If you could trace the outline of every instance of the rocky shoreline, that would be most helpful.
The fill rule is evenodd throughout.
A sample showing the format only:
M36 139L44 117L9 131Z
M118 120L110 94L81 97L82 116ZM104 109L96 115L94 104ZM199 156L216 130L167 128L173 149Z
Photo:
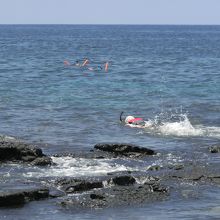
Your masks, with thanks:
M144 172L131 172L133 171L113 172L103 176L86 177L80 178L64 177L53 179L45 179L44 183L38 181L30 183L23 181L20 187L5 187L0 192L0 207L19 207L28 202L44 199L60 198L56 202L59 206L67 208L97 208L114 207L122 205L140 204L155 201L161 201L168 199L173 190L181 190L181 183L190 181L199 184L211 184L220 185L220 169L217 167L208 166L205 164L197 164L183 163L165 167L153 164ZM12 141L0 141L0 166L9 163L21 164L24 166L34 167L38 166L46 168L56 166L51 156L45 155L39 147L20 142ZM111 158L126 158L129 160L134 158L143 159L153 159L159 153L145 147L136 146L131 144L117 143L101 143L96 145L89 152L82 154L76 154L52 155L56 157L67 156L75 158L83 157L96 159ZM207 152L214 153L219 153L220 145L208 147Z

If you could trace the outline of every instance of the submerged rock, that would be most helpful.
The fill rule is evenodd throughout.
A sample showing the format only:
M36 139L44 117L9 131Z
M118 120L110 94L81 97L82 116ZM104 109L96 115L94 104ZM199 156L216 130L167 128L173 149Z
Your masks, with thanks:
M163 169L163 167L159 165L151 165L153 166L149 166L147 170L152 171L158 171L162 169Z
M25 197L23 193L24 192L3 192L1 193L0 194L0 207L17 206L19 206L25 204Z
M93 199L97 199L101 200L105 199L105 196L96 194L90 194L90 198Z
M52 161L50 158L43 154L42 150L39 148L38 148L35 146L19 142L11 142L1 141L0 144L0 160L1 162L14 161L31 162L35 161L34 165L47 165L52 163Z
M46 156L38 158L37 158L32 161L31 164L37 166L41 166L52 165L53 164L52 159Z
M165 199L169 194L168 188L163 186L156 182L140 185L136 184L124 186L120 186L116 185L111 187L104 188L94 191L89 194L83 194L75 196L69 197L63 200L60 204L65 207L78 208L84 207L89 208L98 208L113 207L117 207L123 205L127 205L140 204L146 202L151 202Z
M220 151L220 145L214 145L208 148L211 153L219 153Z
M169 192L168 187L162 186L160 183L160 179L150 176L144 176L145 181L136 181L136 178L142 178L143 176L138 177L134 178L133 176L126 175L128 176L123 176L105 177L103 186L99 185L93 189L90 187L88 192L82 187L85 193L78 194L80 193L68 195L68 197L63 199L63 200L60 204L65 207L72 208L79 208L83 207L90 208L95 208L116 207L121 205L125 205L138 204L145 202L152 202L158 200L162 200L168 196ZM70 193L76 192L74 187L86 183L79 180L75 180L75 183L80 183L73 185L74 179L64 180L58 180L59 185L66 184L70 186L65 192ZM93 183L97 183L98 181L93 179ZM87 180L87 184L93 184ZM73 191L69 191L71 188L72 184Z
M80 179L64 179L66 178L59 180L55 183L58 186L67 193L72 193L79 192L88 191L95 188L102 188L103 186L103 185L102 181L92 181Z
M136 182L134 177L130 176L118 176L113 178L109 181L112 182L116 185L125 186L134 184Z
M15 190L4 192L0 192L0 207L4 207L17 206L23 205L27 202L47 198L49 197L49 189L45 188L41 188L39 189L35 189L19 190Z
M145 148L130 144L116 143L101 143L95 145L94 148L99 150L113 153L117 155L130 156L137 156L135 157L149 155L154 155L156 154L155 151L147 148Z

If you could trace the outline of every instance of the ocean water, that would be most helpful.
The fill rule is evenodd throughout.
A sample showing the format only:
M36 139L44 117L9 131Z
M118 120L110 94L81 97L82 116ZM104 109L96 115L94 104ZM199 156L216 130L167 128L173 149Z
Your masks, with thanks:
M171 160L170 153L175 155L182 151L186 154L197 153L205 160L214 160L218 163L219 157L211 158L205 151L206 147L220 142L220 26L172 26L112 25L106 26L98 25L0 25L0 136L4 137L20 139L30 143L40 144L46 154L52 154L65 152L88 151L97 143L104 142L125 142L147 147L167 153L167 158L160 163L166 163ZM219 216L220 189L209 189L199 201L192 199L185 201L175 198L165 201L138 207L126 207L118 209L114 209L72 212L62 210L49 201L43 202L33 202L20 209L0 211L5 218L12 218L19 215L22 220L30 212L38 219L70 219L102 219L131 219L135 218L142 219L160 219L193 218L197 217L201 219L214 218ZM44 177L51 176L58 177L62 176L105 175L108 171L141 170L142 163L125 161L121 163L105 160L101 161L67 158L54 159L60 166L51 169L25 168L19 174L17 167L1 168L1 174L13 182L13 173L18 178ZM149 129L130 128L122 125L119 121L121 110L126 115L132 115L142 117L152 125ZM104 66L105 62L109 62L109 71L92 71L74 66L63 65L66 59L71 63L78 61L83 62L87 57L90 61L89 67ZM181 161L183 158L174 158ZM150 165L146 162L145 166Z

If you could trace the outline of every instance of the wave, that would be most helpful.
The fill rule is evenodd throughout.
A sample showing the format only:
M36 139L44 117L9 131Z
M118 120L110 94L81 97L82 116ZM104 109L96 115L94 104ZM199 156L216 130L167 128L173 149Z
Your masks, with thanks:
M0 134L0 141L16 141L17 139L15 137L3 135Z
M188 137L192 136L193 137L199 136L202 137L209 137L220 138L220 127L210 127L202 125L192 125L192 124L186 114L180 114L178 115L176 114L166 119L160 119L157 115L154 120L150 120L145 122L145 128L144 128L146 132L152 132L161 135L167 136Z
M88 159L82 158L62 157L52 157L53 162L57 164L57 165L50 168L48 170L46 169L35 168L35 169L24 174L25 177L58 177L62 176L69 177L73 177L94 176L99 176L105 175L109 172L114 172L127 171L129 168L121 164L118 164L113 161L106 159Z
M86 177L90 177L105 176L109 173L113 173L134 172L146 172L152 166L156 165L162 167L174 164L180 163L182 162L182 158L178 156L170 154L166 154L164 158L157 158L153 161L146 160L128 159L130 160L124 159L95 159L77 158L73 158L68 156L58 157L51 157L53 162L57 164L55 166L47 167L23 167L23 171L22 176L26 178L48 178L70 177L77 178ZM10 171L16 172L13 166ZM141 183L141 179L137 180ZM10 174L14 176L14 173Z

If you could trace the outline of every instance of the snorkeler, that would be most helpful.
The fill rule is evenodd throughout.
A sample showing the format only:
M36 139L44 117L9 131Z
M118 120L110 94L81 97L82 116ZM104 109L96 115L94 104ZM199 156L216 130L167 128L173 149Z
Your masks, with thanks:
M74 66L76 66L80 67L81 66L79 60L77 60L74 64Z
M120 121L122 122L126 125L132 127L141 128L145 128L146 126L146 121L143 120L143 118L136 117L132 116L128 116L124 119L122 119L122 116L124 112L121 112L120 117Z
M109 72L108 71L109 62L106 62L105 65L105 72Z
M82 64L81 66L83 67L87 65L88 65L89 61L87 58L86 58Z
M102 69L102 67L100 66L96 66L98 67L88 67L87 69L91 71L101 71Z
M71 65L69 61L65 60L63 61L65 62L63 62L65 66L70 66Z

